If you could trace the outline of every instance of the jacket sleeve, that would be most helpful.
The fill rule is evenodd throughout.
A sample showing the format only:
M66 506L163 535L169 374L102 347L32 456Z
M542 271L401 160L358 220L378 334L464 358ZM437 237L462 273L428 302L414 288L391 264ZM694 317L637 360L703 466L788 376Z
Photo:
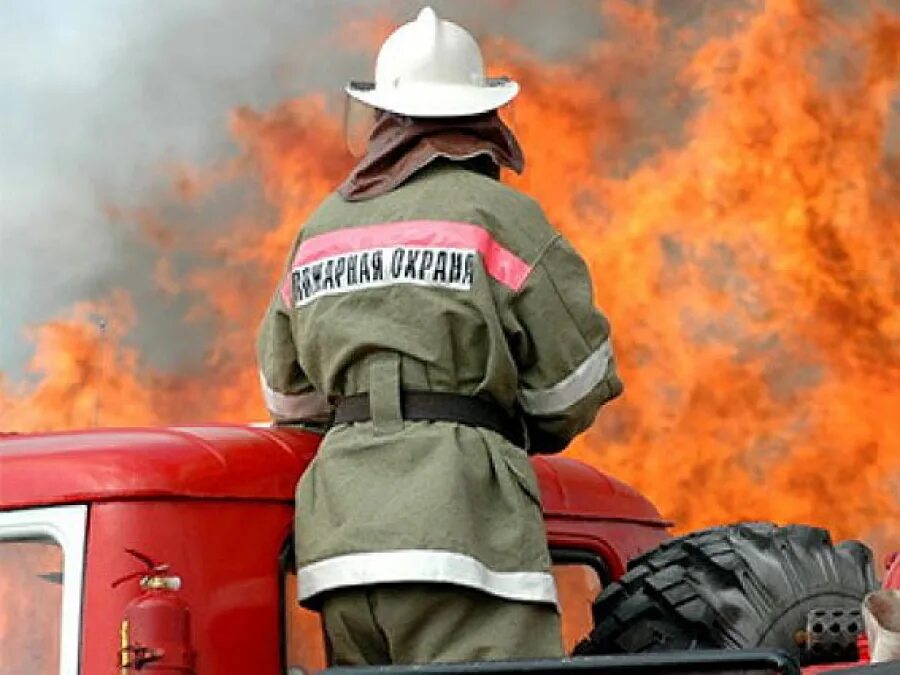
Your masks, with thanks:
M331 410L326 398L315 389L298 362L289 313L280 293L276 292L269 306L259 331L257 342L257 351L261 389L268 411L276 424L299 424L320 426L328 422Z
M519 368L518 401L526 422L530 453L553 453L563 450L573 438L591 425L600 407L620 394L624 388L618 376L610 342L610 327L606 318L593 304L591 279L587 267L581 257L560 235L556 235L543 249L523 286L512 301L513 326L510 343Z

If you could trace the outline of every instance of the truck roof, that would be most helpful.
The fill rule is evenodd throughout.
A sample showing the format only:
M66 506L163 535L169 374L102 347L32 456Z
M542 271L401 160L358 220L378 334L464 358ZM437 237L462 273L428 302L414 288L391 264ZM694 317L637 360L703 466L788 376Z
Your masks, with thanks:
M0 510L57 504L153 498L235 499L292 501L297 481L314 456L320 440L318 435L293 429L234 425L210 425L204 426L160 428L104 429L21 435L13 434L0 437ZM596 518L666 524L655 507L634 489L580 462L560 457L537 457L532 460L541 488L545 512L548 516Z

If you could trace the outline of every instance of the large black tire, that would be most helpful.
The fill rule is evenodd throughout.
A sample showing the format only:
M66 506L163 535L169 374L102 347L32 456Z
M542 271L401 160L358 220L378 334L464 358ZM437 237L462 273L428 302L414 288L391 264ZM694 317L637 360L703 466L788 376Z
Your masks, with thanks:
M806 628L808 611L815 608L858 607L863 596L876 586L870 549L853 540L834 546L827 530L799 525L780 527L767 523L744 523L695 532L672 540L630 562L627 574L600 593L594 604L594 630L575 648L575 655L615 654L680 649L729 648L773 648L786 650L804 663L811 661L804 647L798 645L798 633Z

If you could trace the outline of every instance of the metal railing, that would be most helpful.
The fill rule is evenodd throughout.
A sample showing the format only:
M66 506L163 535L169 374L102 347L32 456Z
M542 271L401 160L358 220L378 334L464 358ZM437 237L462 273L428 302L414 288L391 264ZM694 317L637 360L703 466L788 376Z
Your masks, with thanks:
M543 660L389 666L337 667L324 671L333 675L404 675L445 675L471 673L490 674L525 673L532 675L570 675L577 673L584 675L691 675L698 674L729 675L801 675L800 665L785 652L762 650L690 650L616 656L598 656L571 658L559 660Z

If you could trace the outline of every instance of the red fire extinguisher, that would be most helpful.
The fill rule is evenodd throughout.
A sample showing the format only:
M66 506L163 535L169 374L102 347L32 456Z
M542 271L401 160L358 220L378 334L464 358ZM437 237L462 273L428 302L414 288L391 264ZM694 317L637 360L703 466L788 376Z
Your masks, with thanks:
M125 550L146 565L145 569L126 576L113 583L114 587L133 579L139 579L140 594L126 605L120 628L120 647L118 664L121 675L126 675L146 671L156 674L195 675L195 657L190 638L190 614L188 606L178 594L182 579L170 573L168 565L155 562L147 556L132 549Z

